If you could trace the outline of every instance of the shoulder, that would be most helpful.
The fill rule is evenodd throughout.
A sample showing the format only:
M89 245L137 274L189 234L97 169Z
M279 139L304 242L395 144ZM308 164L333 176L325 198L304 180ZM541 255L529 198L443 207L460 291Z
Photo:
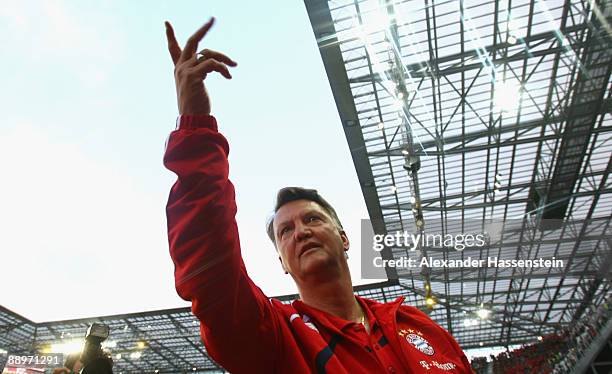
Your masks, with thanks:
M444 335L450 336L450 334L426 313L415 307L406 305L402 305L399 309L400 319L409 320L418 325L431 330L435 330Z
M375 300L364 298L356 295L357 298L364 303L370 308L390 313L395 313L396 311L399 313L412 318L425 321L433 322L429 316L425 313L415 307L403 304L404 300L404 297L400 297L393 301L382 303Z
M414 318L422 320L431 321L433 324L433 320L425 313L419 309L415 307L406 305L401 305L399 309L400 313L407 314Z

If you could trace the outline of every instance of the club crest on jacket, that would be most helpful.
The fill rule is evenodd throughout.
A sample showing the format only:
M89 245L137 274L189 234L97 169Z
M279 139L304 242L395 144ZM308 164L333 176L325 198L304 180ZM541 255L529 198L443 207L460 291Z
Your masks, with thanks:
M425 338L416 334L410 333L406 335L406 340L417 349L428 356L432 356L434 353L434 349Z

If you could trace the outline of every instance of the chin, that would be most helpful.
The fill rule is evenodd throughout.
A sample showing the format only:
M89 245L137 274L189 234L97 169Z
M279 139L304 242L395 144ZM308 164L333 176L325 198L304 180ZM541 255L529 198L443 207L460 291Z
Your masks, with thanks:
M322 274L320 275L333 274L335 269L339 269L339 265L337 260L331 257L326 253L312 253L307 255L310 257L302 260L302 269L304 274L311 275Z

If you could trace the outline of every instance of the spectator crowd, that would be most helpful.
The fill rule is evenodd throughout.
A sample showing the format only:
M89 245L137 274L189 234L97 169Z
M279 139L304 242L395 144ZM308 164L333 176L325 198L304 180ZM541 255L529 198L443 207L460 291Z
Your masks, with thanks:
M477 357L471 360L472 367L476 373L481 374L539 373L548 374L559 374L569 372L575 366L597 336L605 327L612 316L612 301L606 300L597 307L593 306L586 309L583 314L584 318L577 323L572 324L564 331L558 334L545 335L538 343L523 346L517 349L501 353L497 355L490 355L488 359L484 357Z

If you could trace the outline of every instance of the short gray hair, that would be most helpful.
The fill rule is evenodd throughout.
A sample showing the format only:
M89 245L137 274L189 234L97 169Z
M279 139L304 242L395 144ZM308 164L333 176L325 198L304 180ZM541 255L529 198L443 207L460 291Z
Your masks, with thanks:
M273 225L274 219L279 209L284 205L290 202L298 200L304 200L313 201L323 208L326 213L328 213L339 230L343 229L342 225L334 208L314 189L308 189L300 187L284 187L278 191L273 215L268 220L266 230L270 239L276 247L276 242L274 234Z

